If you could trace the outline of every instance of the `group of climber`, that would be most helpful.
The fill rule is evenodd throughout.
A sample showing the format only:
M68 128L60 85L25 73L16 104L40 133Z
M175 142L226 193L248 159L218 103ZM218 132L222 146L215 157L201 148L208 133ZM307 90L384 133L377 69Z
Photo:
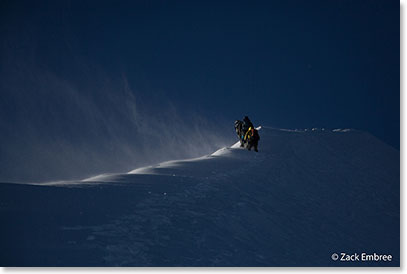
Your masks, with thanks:
M258 152L258 142L260 139L258 132L248 117L249 116L245 116L243 120L244 121L236 120L234 124L234 125L237 136L238 135L240 143L240 147L244 147L248 149L249 151L253 147L256 152Z

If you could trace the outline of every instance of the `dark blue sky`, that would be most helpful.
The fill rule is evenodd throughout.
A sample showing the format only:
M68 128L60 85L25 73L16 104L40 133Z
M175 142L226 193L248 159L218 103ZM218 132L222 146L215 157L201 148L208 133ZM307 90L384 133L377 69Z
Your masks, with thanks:
M63 136L70 142L76 138L82 143L93 136L86 131L94 116L86 124L80 112L72 113L72 104L85 101L97 106L98 111L105 112L103 118L114 112L120 112L121 99L133 97L150 117L169 107L175 110L182 120L195 115L210 121L229 121L231 127L234 120L248 114L254 123L286 128L347 127L365 130L399 149L400 93L399 2L366 0L282 1L33 1L2 1L0 5L1 77L2 98L1 124L9 139L15 139L13 134L30 132L40 139L45 135ZM117 95L116 87L125 85L126 96ZM84 131L80 138L71 132Z

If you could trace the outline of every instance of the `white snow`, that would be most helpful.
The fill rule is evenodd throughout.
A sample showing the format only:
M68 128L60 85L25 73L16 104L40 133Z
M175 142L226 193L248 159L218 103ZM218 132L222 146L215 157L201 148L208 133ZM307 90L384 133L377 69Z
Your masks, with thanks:
M4 202L14 212L29 212L33 206L39 216L31 218L32 226L40 231L45 224L48 232L56 237L47 239L47 245L54 249L53 254L64 262L78 261L88 265L133 266L319 266L338 265L330 259L331 253L344 251L355 252L361 251L389 253L399 259L399 152L367 133L354 130L287 130L261 127L258 153L240 148L239 142L200 158L164 162L157 165L136 169L124 174L103 174L77 182L67 182L49 183L45 186L23 186L29 191L36 191L36 199L30 203L25 196L20 199L17 192L13 192L16 201L7 198L16 186L11 186L1 191ZM54 240L65 239L76 242L74 249ZM38 253L40 264L52 255ZM83 261L73 255L78 248L82 251ZM67 213L72 219L61 219L59 215ZM43 243L31 243L32 250ZM56 200L51 209L49 200Z

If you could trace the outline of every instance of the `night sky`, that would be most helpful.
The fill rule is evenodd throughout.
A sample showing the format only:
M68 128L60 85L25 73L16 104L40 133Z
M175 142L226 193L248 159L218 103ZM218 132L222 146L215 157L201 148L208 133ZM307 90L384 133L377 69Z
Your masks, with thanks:
M0 1L0 121L1 133L0 162L6 169L0 170L0 180L44 179L75 176L62 167L73 164L78 174L104 172L110 161L100 159L110 157L119 144L126 144L126 151L150 148L153 156L146 158L113 153L116 165L113 172L139 164L161 160L159 153L166 141L161 139L162 132L183 131L182 137L176 139L188 138L188 128L197 126L214 134L217 144L234 142L233 121L248 114L254 124L285 128L353 128L367 131L394 147L399 148L400 116L400 3L396 1L375 0L281 1L20 1ZM93 167L79 169L76 165L83 167L90 159L83 155L92 155L101 162ZM140 137L146 127L156 141L153 145ZM196 131L193 140L198 135L209 142L210 138ZM77 150L82 152L80 164L75 159L78 155ZM128 166L119 165L117 158L127 162ZM15 165L27 171L21 175ZM166 153L167 157L187 155ZM174 128L156 127L158 123ZM41 147L41 158L36 159Z

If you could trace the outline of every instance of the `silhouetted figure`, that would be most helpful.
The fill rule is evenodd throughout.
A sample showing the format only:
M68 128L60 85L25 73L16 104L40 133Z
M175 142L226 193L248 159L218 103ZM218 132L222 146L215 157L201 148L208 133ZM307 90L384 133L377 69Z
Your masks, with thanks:
M238 135L240 143L240 147L243 147L244 145L243 138L244 136L242 128L243 126L243 122L239 120L236 120L234 124L236 134Z
M245 116L243 120L242 129L243 133L244 132L243 134L247 134L246 133L250 127L254 128L254 127L248 116Z
M249 151L253 146L255 150L257 152L258 152L257 145L258 147L258 142L260 139L260 137L257 130L255 129L253 124L250 120L248 116L245 116L243 120L244 121L236 120L234 124L234 125L237 136L238 135L240 143L240 147L246 147Z
M251 127L250 127L245 137L245 138L247 142L247 149L250 151L253 146L254 148L254 149L257 153L258 151L258 142L260 139L260 137L257 130L255 128Z

